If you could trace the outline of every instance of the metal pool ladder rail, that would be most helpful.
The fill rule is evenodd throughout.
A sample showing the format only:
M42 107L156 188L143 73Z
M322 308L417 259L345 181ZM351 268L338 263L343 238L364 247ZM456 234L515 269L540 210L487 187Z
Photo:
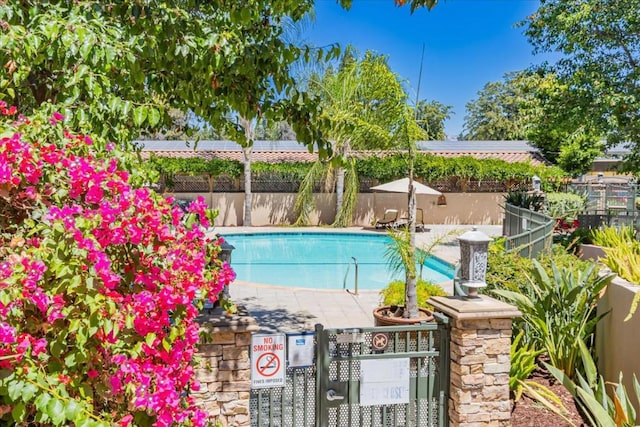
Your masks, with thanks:
M355 281L354 286L355 286L353 294L358 295L358 262L356 258L352 256L351 259L353 262L355 266ZM350 293L351 293L346 287L346 283L348 275L350 270L351 262L349 262L345 276L343 282L343 289Z

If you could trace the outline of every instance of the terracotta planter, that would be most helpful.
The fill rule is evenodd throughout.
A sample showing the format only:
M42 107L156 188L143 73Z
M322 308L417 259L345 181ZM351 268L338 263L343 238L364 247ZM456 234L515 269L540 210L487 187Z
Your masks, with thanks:
M419 308L420 317L416 318L412 318L394 317L390 314L396 311L396 306L382 306L374 309L373 313L375 326L403 326L417 324L424 322L431 322L435 320L433 314L430 310L423 308Z

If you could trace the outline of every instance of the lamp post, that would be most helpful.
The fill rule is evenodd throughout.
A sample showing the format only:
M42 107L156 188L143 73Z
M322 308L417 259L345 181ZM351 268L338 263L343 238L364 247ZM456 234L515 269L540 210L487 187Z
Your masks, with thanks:
M541 178L536 175L535 174L532 178L532 182L533 190L536 194L537 193L541 191Z
M481 232L474 226L471 231L465 233L459 237L461 263L460 274L460 284L468 289L466 298L471 299L478 299L478 289L487 286L486 281L486 275L488 255L488 244L492 239L485 234Z

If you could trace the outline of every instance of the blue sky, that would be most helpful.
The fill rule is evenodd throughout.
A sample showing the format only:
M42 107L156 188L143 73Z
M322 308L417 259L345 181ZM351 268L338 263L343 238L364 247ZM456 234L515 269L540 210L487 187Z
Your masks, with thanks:
M397 8L392 0L354 0L350 11L343 10L334 0L315 0L316 15L314 24L305 32L305 40L320 47L337 42L343 47L352 43L361 54L368 50L387 55L392 70L408 81L407 85L413 100L416 94L423 42L425 46L423 73L420 91L420 99L433 99L454 107L452 118L444 125L448 135L458 135L462 130L466 103L475 98L486 82L500 80L506 72L521 70L533 64L542 62L542 58L532 54L532 49L523 33L524 28L514 25L535 11L540 3L536 0L442 0L432 11L418 10L411 14L409 7Z

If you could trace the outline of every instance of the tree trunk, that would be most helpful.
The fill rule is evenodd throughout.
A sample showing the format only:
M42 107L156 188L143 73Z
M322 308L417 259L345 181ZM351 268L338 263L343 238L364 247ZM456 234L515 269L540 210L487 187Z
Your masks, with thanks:
M345 170L342 166L336 169L336 213L335 218L338 218L340 212L342 208L343 202L344 190L345 174Z
M244 200L244 211L243 226L252 226L252 222L251 213L252 209L251 172L251 156L253 143L255 132L254 122L241 116L237 119L243 128L245 133L246 143L242 146L243 150L244 178L244 191L245 195Z
M252 208L252 191L251 186L252 182L251 177L251 157L252 147L243 147L244 178L244 190L245 194L244 201L244 213L243 226L252 226L252 220L251 216Z
M413 318L418 318L417 284L415 263L415 229L416 207L417 203L415 189L413 183L414 162L413 153L410 145L409 150L409 186L408 190L409 240L409 261L405 272L406 276L405 291L405 302L406 308L404 312L404 317Z

